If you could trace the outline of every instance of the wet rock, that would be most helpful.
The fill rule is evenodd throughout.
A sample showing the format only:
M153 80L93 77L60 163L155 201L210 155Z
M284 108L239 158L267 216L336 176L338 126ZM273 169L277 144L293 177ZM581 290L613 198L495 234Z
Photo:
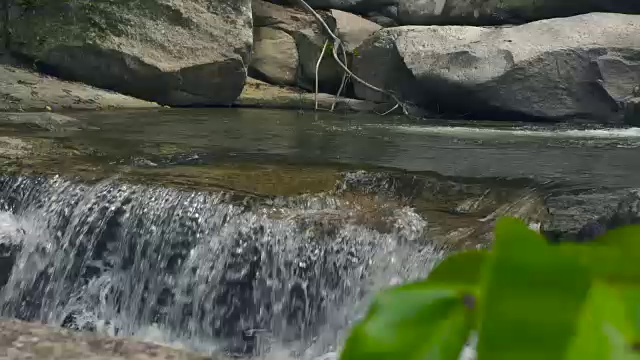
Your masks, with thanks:
M106 2L82 0L74 2L23 2L12 10L9 26L11 51L35 60L40 69L67 79L78 81L168 105L229 105L236 99L243 88L250 56L252 36L251 0L221 0L217 1L193 0L170 2L155 0L140 2L121 0Z
M34 129L56 132L70 130L79 130L84 127L80 121L72 117L60 114L48 112L26 112L24 113L0 113L0 126L6 125L15 126L25 126Z
M6 212L0 211L0 290L7 284L17 257L21 249L22 238L25 232L12 215Z
M125 108L144 108L157 107L157 104L137 99L127 96L78 83L63 81L57 78L41 75L26 69L6 64L0 64L0 111L44 111L47 107L53 110L70 109L92 109Z
M630 224L640 224L640 190L630 190L602 191L592 190L584 192L552 195L546 199L546 205L550 214L549 220L543 226L543 232L553 241L564 241L568 240L583 241L591 240L611 229Z
M629 95L640 80L640 44L637 40L637 34L640 30L640 17L631 15L596 13L578 16L540 21L519 26L497 29L457 26L436 26L387 28L379 31L356 50L359 56L354 59L354 70L357 75L374 85L397 93L407 100L428 109L437 109L444 112L499 119L555 119L582 118L613 122L622 121L622 116L618 103ZM357 98L375 101L383 100L384 96L360 84L354 84Z
M214 355L207 356L156 344L142 342L131 339L93 336L33 323L22 322L14 320L1 320L0 325L0 357L15 360L37 359L64 360L105 360L110 359L117 360L163 360L175 359L194 360L221 360L225 357Z
M640 126L640 97L636 97L630 99L626 101L624 105L625 111L625 123L636 126Z
M29 153L33 146L19 138L12 137L0 136L0 158L17 158L22 157Z
M368 14L367 19L381 26L382 27L394 27L398 25L393 19L376 13L371 13L373 14Z

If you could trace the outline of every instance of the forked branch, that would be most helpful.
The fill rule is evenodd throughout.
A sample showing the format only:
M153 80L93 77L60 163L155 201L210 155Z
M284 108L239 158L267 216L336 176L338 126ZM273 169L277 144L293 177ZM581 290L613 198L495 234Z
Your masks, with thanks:
M375 86L367 82L356 75L348 68L347 64L340 59L338 55L338 50L340 47L344 53L345 52L343 44L339 37L335 35L331 29L321 16L304 0L297 0L298 2L303 8L314 16L333 40L334 44L332 48L332 54L335 61L342 69L345 73L341 87L336 97L336 102L346 81L347 76L354 79L363 85L375 91L383 94L393 99L397 103L391 111L398 107L401 107L404 113L408 114L406 106L399 98L390 92ZM316 73L316 84L317 82L317 71L322 57L322 55L317 64ZM345 62L346 60L346 53L345 55ZM324 53L324 47L323 49L323 55ZM316 93L317 91L317 85L316 87Z

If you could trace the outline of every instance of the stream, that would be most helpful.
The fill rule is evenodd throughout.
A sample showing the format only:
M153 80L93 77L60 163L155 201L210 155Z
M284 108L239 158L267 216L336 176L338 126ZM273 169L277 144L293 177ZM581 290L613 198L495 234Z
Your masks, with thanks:
M129 336L214 354L267 359L334 359L351 325L363 315L373 295L382 288L424 277L447 253L466 248L490 246L493 223L501 215L518 216L534 227L566 236L589 237L580 231L588 222L599 221L605 228L618 218L640 184L640 129L558 124L546 125L494 122L409 121L403 118L240 109L168 110L153 111L71 112L64 122L0 123L0 315L115 336ZM633 222L640 218L640 208L623 214Z

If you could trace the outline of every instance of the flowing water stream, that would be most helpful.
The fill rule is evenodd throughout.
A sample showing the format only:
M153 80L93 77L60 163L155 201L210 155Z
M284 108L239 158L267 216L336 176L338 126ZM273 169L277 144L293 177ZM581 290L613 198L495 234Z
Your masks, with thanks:
M486 244L490 226L486 221L500 212L532 219L539 215L535 194L550 184L567 189L605 187L617 189L639 186L640 163L636 161L640 135L637 129L586 129L496 125L482 127L406 124L396 120L371 122L371 118L303 117L291 113L219 111L213 120L211 112L197 112L73 114L90 126L84 130L28 135L43 141L50 141L74 152L16 163L26 174L13 173L0 177L0 307L2 315L117 336L132 336L212 353L256 354L269 359L328 359L335 356L351 324L363 314L373 293L383 288L425 276L450 248L441 241L478 228L476 241ZM228 164L255 164L257 170L229 170ZM267 163L281 165L264 170Z

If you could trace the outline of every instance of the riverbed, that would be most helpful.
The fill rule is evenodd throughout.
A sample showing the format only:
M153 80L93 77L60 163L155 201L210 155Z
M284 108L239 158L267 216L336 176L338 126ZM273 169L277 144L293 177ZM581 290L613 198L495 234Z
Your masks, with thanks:
M314 359L337 352L351 324L362 314L374 293L386 286L421 278L447 253L463 248L491 246L493 221L503 215L519 217L535 228L564 237L576 236L586 223L599 220L605 227L610 216L640 184L640 128L599 128L592 125L536 124L482 121L462 122L356 115L230 108L193 110L171 109L65 113L56 121L47 114L28 121L0 121L0 236L5 270L0 297L1 315L116 336L134 336L206 352L266 356L270 359Z

